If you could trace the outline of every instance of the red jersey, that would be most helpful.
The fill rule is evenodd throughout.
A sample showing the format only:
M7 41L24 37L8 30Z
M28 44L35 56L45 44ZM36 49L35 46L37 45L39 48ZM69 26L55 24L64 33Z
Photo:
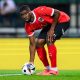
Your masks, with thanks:
M29 35L27 36L32 36L34 33L34 31L42 28L48 24L52 24L54 22L54 18L52 17L54 14L54 9L49 7L44 6L40 6L40 7L35 8L32 12L34 16L34 21L29 23L25 23L25 27L26 33ZM60 10L60 15L58 21L58 23L61 23L69 21L70 18L69 17L67 14L61 11Z

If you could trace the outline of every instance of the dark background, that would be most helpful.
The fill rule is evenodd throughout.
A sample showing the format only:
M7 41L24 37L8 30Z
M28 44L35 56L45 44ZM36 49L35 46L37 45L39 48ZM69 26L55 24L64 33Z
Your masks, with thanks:
M63 11L67 13L71 18L70 25L69 23L70 27L63 37L68 37L72 38L75 37L79 38L80 36L80 22L79 24L80 20L80 0L14 0L15 4L17 5L17 9L15 13L11 14L9 14L6 16L4 16L0 15L0 37L5 37L3 38L8 37L27 37L25 33L24 26L24 22L20 17L19 12L18 14L18 9L21 5L26 4L28 4L29 5L31 9L35 9L33 8L44 5L52 7ZM10 24L7 24L7 20L9 23ZM39 32L38 30L37 33Z

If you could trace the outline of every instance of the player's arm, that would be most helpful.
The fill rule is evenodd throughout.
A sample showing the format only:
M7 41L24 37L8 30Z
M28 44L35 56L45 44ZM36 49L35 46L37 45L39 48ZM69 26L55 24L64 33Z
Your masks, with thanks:
M35 42L35 38L33 34L32 36L29 37L30 44L29 45L30 57L29 63L30 61L30 63L34 63L35 53L36 46Z
M34 31L32 31L31 26L33 26L27 23L25 23L25 30L29 38L29 47L30 57L29 61L30 63L34 63L35 54L35 50L36 46L35 41Z
M47 39L50 43L51 42L55 39L53 39L54 30L58 22L59 16L60 16L60 12L58 10L54 9L54 13L52 17L54 18L54 22L52 24L50 29L47 34Z

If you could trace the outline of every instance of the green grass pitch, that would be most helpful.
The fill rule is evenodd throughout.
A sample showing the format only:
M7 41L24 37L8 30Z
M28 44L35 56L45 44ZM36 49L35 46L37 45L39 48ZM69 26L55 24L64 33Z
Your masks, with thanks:
M24 75L20 72L22 71L16 70L0 70L0 80L80 80L80 70L63 70L59 71L59 75L57 76L53 75L49 76L40 76L33 74L35 75ZM35 72L40 72L38 71L37 71Z

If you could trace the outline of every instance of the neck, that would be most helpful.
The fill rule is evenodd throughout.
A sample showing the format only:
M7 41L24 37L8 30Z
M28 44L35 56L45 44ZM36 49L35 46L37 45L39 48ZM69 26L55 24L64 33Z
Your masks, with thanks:
M34 16L32 12L31 14L31 22L35 21L34 20Z

